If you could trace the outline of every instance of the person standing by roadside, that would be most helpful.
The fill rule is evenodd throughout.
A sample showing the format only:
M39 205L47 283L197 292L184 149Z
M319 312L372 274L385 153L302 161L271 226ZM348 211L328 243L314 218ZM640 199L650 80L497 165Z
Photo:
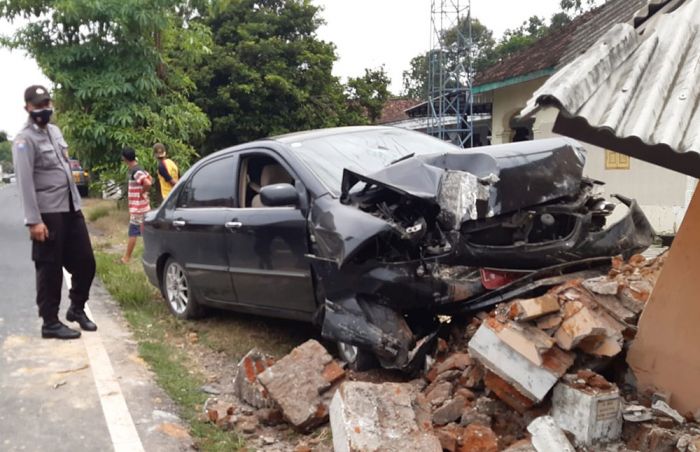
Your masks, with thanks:
M40 316L43 320L41 332L43 338L73 339L80 337L81 333L63 324L58 318L63 281L63 267L71 274L70 305L65 318L69 321L76 321L84 331L94 331L98 328L87 316L84 310L95 273L95 260L84 217L80 209L80 196L72 176L66 143L59 128L49 122L53 112L50 94L43 86L33 85L24 90L25 109L29 114L28 120L13 142L13 158L18 187L24 213L24 223L28 227L32 245L32 259L35 263L37 296L36 301Z
M121 154L123 162L127 165L128 169L127 177L128 185L128 208L130 217L128 231L128 238L127 247L124 255L121 259L122 263L127 264L130 260L136 243L137 237L141 236L143 232L143 223L145 214L150 210L150 204L148 192L152 184L152 179L148 172L139 166L137 160L135 150L131 148L124 148Z
M158 160L158 176L161 196L164 201L179 179L179 171L177 165L171 159L167 158L167 152L165 146L161 143L156 143L153 147L154 154Z

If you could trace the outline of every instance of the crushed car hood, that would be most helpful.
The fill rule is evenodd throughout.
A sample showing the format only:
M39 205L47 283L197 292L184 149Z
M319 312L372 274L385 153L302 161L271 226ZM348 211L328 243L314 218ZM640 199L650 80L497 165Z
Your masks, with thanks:
M567 138L553 138L543 140L491 146L485 151L477 149L451 153L411 157L398 162L370 175L363 175L345 168L342 182L341 201L345 204L352 203L354 188L360 182L380 187L436 205L453 216L452 226L455 230L465 221L491 217L544 203L564 196L576 193L579 189L587 152L578 142Z

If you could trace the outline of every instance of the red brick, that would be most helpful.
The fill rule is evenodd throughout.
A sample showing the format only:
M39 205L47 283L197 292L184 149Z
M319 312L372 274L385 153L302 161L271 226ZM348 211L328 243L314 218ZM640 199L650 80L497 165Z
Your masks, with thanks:
M439 440L443 449L450 452L454 452L457 450L458 444L464 432L464 428L453 424L441 427L435 429L435 433Z
M475 400L476 399L476 395L470 390L466 388L462 387L459 388L455 390L455 396L460 395L466 400L471 401Z
M456 369L463 370L472 363L470 356L466 353L454 353L446 358L442 363L436 364L437 374L440 374L446 371Z
M336 361L332 361L326 365L324 369L322 374L324 379L330 383L333 383L341 378L345 376L345 371Z
M534 405L534 401L529 399L510 384L493 373L487 370L484 380L486 387L493 391L499 399L520 413L523 413Z
M461 376L458 381L461 386L468 388L474 388L479 387L483 379L484 370L479 364L475 364L466 368Z
M494 432L489 428L481 425L471 424L465 429L464 434L457 450L459 452L498 452L498 439Z

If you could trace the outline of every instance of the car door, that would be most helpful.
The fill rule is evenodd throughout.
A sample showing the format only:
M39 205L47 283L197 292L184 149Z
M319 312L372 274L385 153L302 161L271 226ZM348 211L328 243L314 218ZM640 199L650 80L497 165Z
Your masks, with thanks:
M189 179L179 194L175 208L168 214L171 232L170 245L175 257L185 268L196 294L205 301L217 303L232 303L238 301L229 270L227 250L227 239L229 232L225 225L235 208L235 156L227 156L209 162L197 169Z
M229 214L228 225L230 232L227 245L230 269L238 297L238 303L269 311L268 314L296 318L308 318L316 309L310 264L305 257L309 250L306 220L302 211L298 206L282 207L246 207L245 195L241 195L239 190L240 206ZM292 174L290 167L271 151L259 150L239 154L239 184L251 183L246 178L245 169L252 160L262 158L269 163L273 162L282 166L287 173Z

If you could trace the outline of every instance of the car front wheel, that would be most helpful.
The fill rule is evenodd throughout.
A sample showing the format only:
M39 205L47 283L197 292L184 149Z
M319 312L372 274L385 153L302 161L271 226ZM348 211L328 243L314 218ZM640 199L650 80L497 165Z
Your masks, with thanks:
M200 316L202 312L201 308L195 299L191 289L186 271L178 262L171 258L166 263L163 270L162 285L162 291L167 303L169 309L178 319L192 319Z

